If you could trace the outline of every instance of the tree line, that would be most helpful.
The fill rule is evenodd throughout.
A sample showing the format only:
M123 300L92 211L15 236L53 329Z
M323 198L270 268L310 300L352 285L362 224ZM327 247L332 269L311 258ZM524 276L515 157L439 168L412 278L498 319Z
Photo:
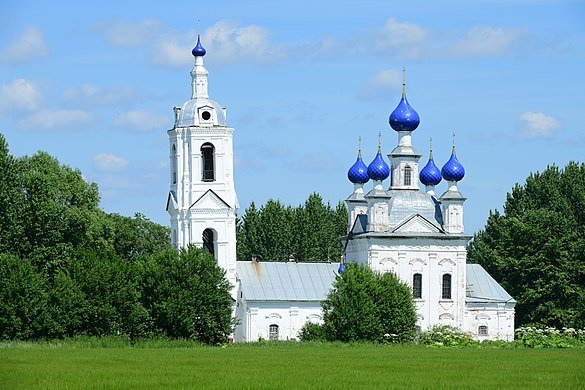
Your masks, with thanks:
M339 261L343 249L340 239L346 233L347 225L347 210L344 203L340 202L333 208L329 203L325 204L320 194L312 193L304 203L296 207L282 204L279 200L269 200L258 209L253 201L238 220L237 229L237 259L242 260L249 260L252 255L263 261L286 261L291 256L300 261L312 262L317 261Z
M485 228L475 235L468 249L469 261L481 264L516 300L516 325L544 325L554 327L585 327L585 163L570 162L562 169L553 165L543 171L531 174L522 185L517 184L507 196L502 212L495 210L490 212Z

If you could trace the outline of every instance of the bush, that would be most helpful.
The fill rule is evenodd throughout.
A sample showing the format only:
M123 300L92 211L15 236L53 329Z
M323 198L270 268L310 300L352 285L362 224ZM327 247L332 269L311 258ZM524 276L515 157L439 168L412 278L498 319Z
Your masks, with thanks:
M428 330L420 333L418 342L423 345L442 347L444 346L449 347L461 347L478 346L479 342L475 341L470 334L448 325L441 325L439 326L435 326Z
M299 337L301 341L305 342L306 341L324 341L325 339L324 330L323 325L311 322L307 322L302 328L299 333Z
M386 342L390 339L385 335L394 335L391 340L395 342L405 342L413 340L415 335L416 315L410 288L402 282L392 273L379 274L364 265L348 264L345 272L338 276L334 282L333 287L327 298L322 304L324 315L323 335L329 341L351 342L356 341Z
M585 347L585 329L563 328L561 330L550 327L527 326L516 329L515 334L517 346L533 348L581 348Z

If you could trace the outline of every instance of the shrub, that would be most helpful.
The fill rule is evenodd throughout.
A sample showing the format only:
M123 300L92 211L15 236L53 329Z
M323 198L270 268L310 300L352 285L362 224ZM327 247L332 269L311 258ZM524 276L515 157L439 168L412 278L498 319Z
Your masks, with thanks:
M472 338L471 334L460 330L454 327L446 325L441 325L439 326L435 326L428 330L420 333L418 342L424 345L442 347L442 346L453 347L462 347L477 346L480 344Z
M515 334L516 340L516 344L521 347L538 348L581 348L585 347L585 329L563 328L561 330L550 327L527 326L516 329Z
M299 333L299 337L301 341L305 342L306 341L324 341L325 339L323 325L311 322L307 322L302 328Z

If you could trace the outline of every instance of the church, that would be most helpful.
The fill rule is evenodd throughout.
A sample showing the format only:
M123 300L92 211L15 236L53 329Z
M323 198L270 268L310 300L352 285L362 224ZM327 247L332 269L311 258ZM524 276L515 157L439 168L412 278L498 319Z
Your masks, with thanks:
M196 46L192 50L195 62L192 72L192 97L180 107L174 107L174 127L169 130L170 188L166 204L170 219L172 244L178 248L193 244L203 248L214 256L233 288L234 312L238 320L234 335L235 342L249 342L261 339L282 340L295 340L306 322L322 323L321 301L325 299L337 275L345 270L345 262L363 263L379 272L393 272L412 288L417 317L417 329L423 331L437 325L450 325L470 333L475 339L513 340L515 300L478 264L467 264L466 248L471 236L465 234L463 225L464 197L458 190L458 183L465 175L464 167L457 159L454 142L450 158L440 170L433 160L431 147L427 164L419 170L420 153L413 147L413 134L420 122L419 115L408 103L404 81L401 101L389 117L389 125L397 134L397 143L385 160L379 135L377 155L368 166L363 162L361 146L356 161L349 169L347 177L355 189L347 198L348 214L347 236L341 238L345 248L345 259L340 263L299 263L295 261L282 262L236 261L236 215L238 207L233 171L233 129L227 125L226 109L210 98L208 92L208 72L204 65L205 50L198 35ZM447 190L439 197L434 188L443 181L447 182ZM372 188L367 192L365 185L370 182Z

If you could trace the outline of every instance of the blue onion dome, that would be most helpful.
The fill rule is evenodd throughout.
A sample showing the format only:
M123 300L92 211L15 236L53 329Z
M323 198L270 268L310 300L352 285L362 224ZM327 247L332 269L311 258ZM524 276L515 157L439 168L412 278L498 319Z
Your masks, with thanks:
M361 144L358 151L358 156L356 161L349 169L347 174L349 181L355 184L364 184L368 182L370 178L369 178L367 170L368 168L365 164L362 159L361 150ZM361 137L359 142L361 143Z
M196 57L200 56L204 56L206 54L206 50L205 50L200 41L200 35L198 34L197 42L196 46L192 49L192 55Z
M456 156L455 150L455 146L453 146L452 154L450 158L447 163L446 162L441 171L443 178L448 181L458 181L462 180L465 174L464 168L458 160Z
M389 177L390 169L388 165L384 160L382 156L381 151L380 140L381 134L379 134L379 141L378 150L377 154L374 159L369 165L367 169L368 176L373 180L378 181L382 181Z
M417 112L409 104L406 97L406 79L405 74L406 70L404 68L404 77L403 82L402 97L398 105L389 117L389 125L396 131L413 131L420 125L420 118Z
M339 267L338 269L338 273L340 274L345 272L346 271L346 267L344 263L342 262L341 262Z
M432 152L432 138L431 140L431 145L430 150L429 159L427 163L424 168L420 171L419 178L422 184L429 186L433 186L438 184L441 182L442 178L441 172L434 162Z

